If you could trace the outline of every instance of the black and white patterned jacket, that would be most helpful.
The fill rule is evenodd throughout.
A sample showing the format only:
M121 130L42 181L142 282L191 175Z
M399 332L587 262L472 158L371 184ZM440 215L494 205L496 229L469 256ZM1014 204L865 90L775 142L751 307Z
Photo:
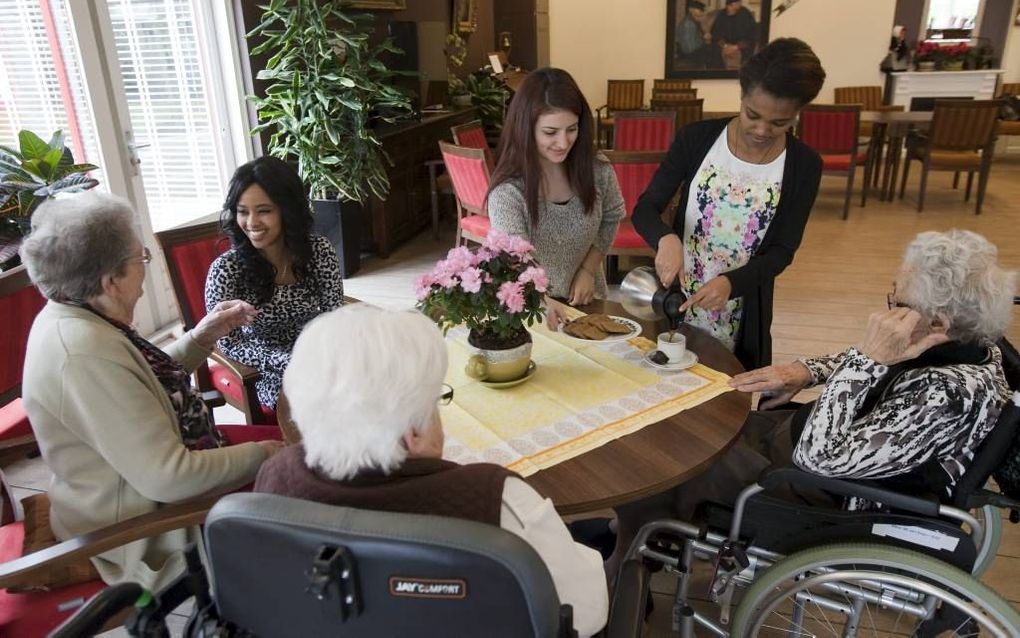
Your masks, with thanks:
M1010 394L1003 372L1001 351L991 344L988 363L977 365L965 364L909 369L895 380L870 412L855 418L870 391L889 370L852 347L841 354L802 360L812 374L813 384L825 384L794 451L794 462L804 470L829 477L878 479L900 475L919 468L930 459L936 459L948 476L947 485L952 486L971 462L976 448L994 426L1002 407Z

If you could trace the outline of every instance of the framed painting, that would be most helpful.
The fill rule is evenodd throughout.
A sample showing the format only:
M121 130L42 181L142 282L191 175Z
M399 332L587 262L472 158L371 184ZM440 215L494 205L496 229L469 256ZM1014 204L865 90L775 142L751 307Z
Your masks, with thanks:
M763 45L767 43L772 0L667 0L666 56L664 78L737 78L740 66Z
M354 9L375 10L402 10L406 9L406 0L355 0L350 3L349 7Z
M472 33L476 31L477 27L477 9L476 0L453 0L452 21L452 30L456 33Z

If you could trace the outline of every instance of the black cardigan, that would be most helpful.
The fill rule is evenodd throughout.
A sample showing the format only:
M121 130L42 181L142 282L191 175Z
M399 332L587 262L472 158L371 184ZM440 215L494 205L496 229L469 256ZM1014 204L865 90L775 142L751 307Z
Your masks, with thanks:
M819 187L822 165L820 155L788 133L786 141L786 153L779 205L756 254L745 265L724 274L732 284L731 298L743 297L742 317L734 353L747 370L769 365L772 359L771 328L773 309L774 279L790 264L799 245ZM697 122L681 129L677 134L667 154L648 187L639 199L632 214L634 227L650 247L657 250L660 238L671 232L683 237L690 182L730 118ZM672 229L660 217L681 185L683 193Z

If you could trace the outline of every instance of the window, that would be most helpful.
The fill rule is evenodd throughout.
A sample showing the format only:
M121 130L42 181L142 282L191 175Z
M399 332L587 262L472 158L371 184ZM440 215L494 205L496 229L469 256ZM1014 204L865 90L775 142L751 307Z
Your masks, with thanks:
M17 135L20 130L27 128L46 140L57 129L63 130L76 161L99 163L94 127L87 104L81 73L81 63L70 27L65 4L63 0L0 0L0 23L3 27L0 43L0 144L17 147Z
M926 24L928 37L935 39L968 39L975 35L976 25L981 6L981 0L929 0L929 6Z

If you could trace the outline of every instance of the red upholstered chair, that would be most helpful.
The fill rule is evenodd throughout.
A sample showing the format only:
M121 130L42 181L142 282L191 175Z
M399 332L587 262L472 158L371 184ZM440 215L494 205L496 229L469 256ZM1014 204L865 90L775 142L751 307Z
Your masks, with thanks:
M475 148L484 150L487 164L490 174L495 168L494 158L488 143L481 120L474 120L464 124L451 127L454 144L468 148Z
M0 315L3 319L3 327L0 331L0 459L7 460L22 456L35 448L34 437L20 398L22 375L29 331L36 316L45 304L45 299L31 283L24 265L0 273Z
M821 155L823 162L823 174L833 174L846 176L847 184L843 212L843 219L847 219L856 168L858 164L864 164L864 177L862 188L861 206L865 205L867 192L871 174L871 164L866 150L859 150L858 143L860 132L860 115L861 107L858 103L845 105L808 105L801 111L797 132L799 139Z
M635 229L630 219L639 198L646 188L666 155L665 151L645 152L630 152L614 150L602 152L612 164L624 199L626 219L622 220L613 243L607 255L607 276L610 281L616 282L618 256L623 255L655 256L654 248L648 246Z
M165 258L168 271L173 284L185 329L192 329L206 314L204 296L206 276L213 261L229 247L229 241L221 233L219 223L215 221L156 233ZM277 423L275 410L259 403L254 385L261 375L258 371L226 357L215 350L211 357L213 363L201 366L196 372L197 387L202 393L219 392L227 403L244 413L248 424L273 424Z
M621 151L666 151L672 143L675 131L676 119L674 113L667 111L619 111L614 116L614 150Z
M485 206L485 201L490 182L490 174L485 152L481 149L459 146L440 141L439 146L447 170L453 183L458 213L458 226L455 246L470 241L482 243L487 235L490 227L490 223Z
M79 609L91 597L106 586L99 579L45 591L14 593L6 589L47 581L44 575L125 544L174 530L202 524L218 496L205 497L184 503L171 505L148 514L124 521L114 526L76 537L26 556L22 552L25 529L23 520L15 520L15 509L0 473L0 635L4 638L36 638L46 635ZM117 617L104 629L111 629L123 622L124 617Z

